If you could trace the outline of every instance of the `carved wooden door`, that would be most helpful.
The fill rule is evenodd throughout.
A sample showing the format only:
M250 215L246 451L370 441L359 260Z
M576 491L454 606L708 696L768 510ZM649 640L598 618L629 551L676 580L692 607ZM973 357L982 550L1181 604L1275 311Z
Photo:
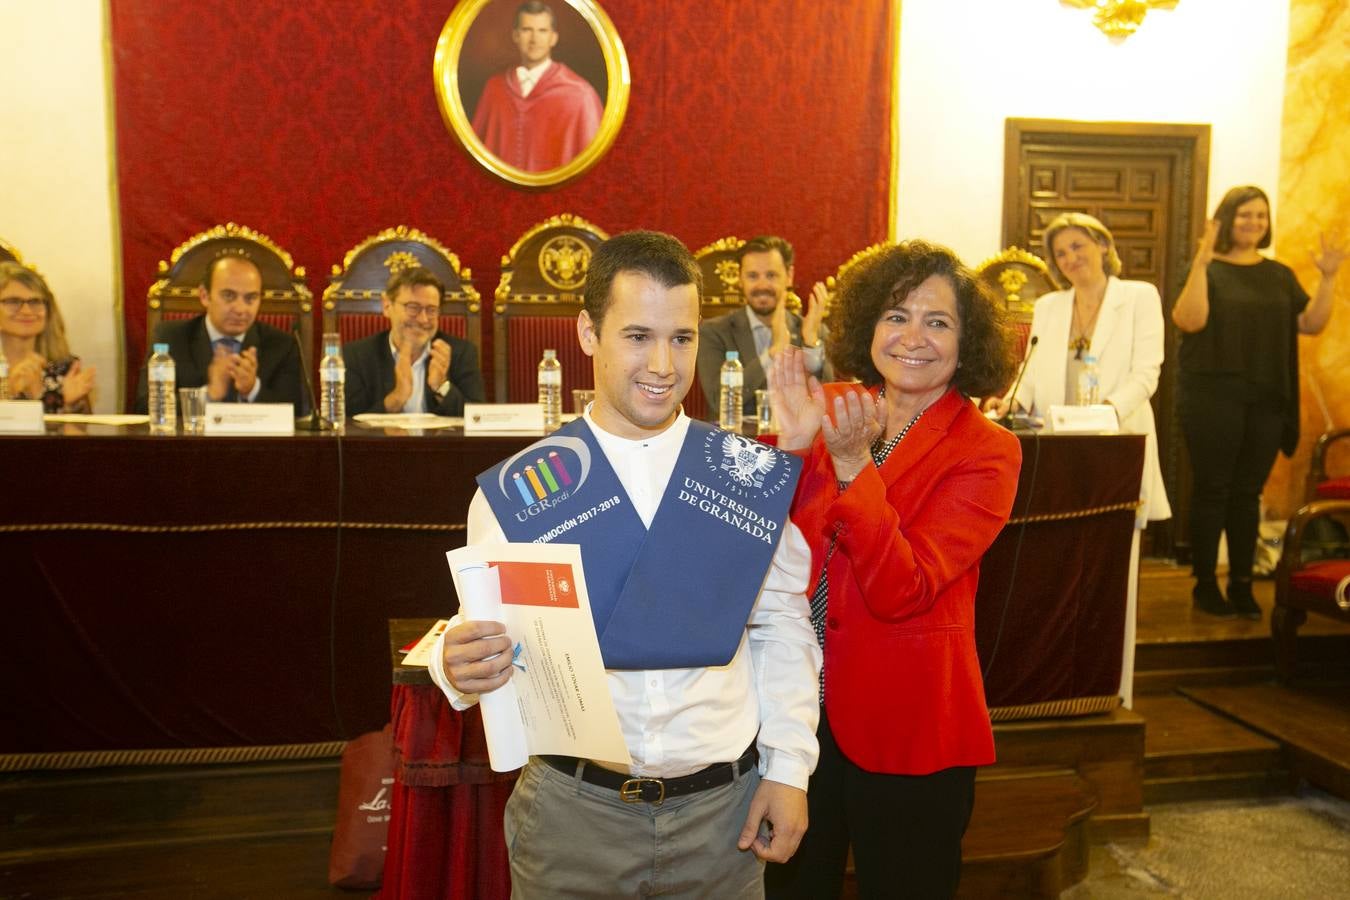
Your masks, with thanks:
M1154 283L1162 297L1165 326L1165 358L1158 389L1153 397L1161 463L1174 515L1172 527L1150 528L1147 553L1187 557L1186 531L1190 476L1175 410L1177 335L1169 313L1182 284L1196 235L1203 222L1207 179L1209 126L1066 122L1009 119L1006 130L1003 244L1021 246L1043 257L1044 226L1063 211L1081 211L1097 217L1113 234L1122 263L1121 277Z

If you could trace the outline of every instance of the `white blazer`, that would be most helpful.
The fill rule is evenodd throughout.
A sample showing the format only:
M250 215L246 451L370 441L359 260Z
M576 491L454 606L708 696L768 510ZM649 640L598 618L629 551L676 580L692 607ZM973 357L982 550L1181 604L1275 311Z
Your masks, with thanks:
M1140 528L1149 520L1169 519L1172 515L1159 465L1155 421L1149 400L1156 389L1164 353L1164 329L1160 296L1153 284L1110 277L1088 352L1098 358L1102 399L1115 407L1122 431L1146 435L1146 451L1141 490L1142 505L1135 522ZM1068 348L1072 323L1074 290L1070 289L1046 294L1036 301L1030 335L1039 339L1016 397L1018 404L1038 415L1046 415L1051 405L1065 404Z

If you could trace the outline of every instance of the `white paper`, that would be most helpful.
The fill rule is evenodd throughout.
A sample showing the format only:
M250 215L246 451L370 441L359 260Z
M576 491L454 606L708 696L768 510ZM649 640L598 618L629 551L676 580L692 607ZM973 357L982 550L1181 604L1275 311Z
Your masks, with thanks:
M464 425L461 417L445 417L427 413L363 413L352 418L363 426L373 428L396 428L430 430L451 428Z
M205 435L294 435L295 407L288 403L227 403L207 402L205 413Z
M150 416L143 414L85 414L61 413L59 414L47 414L44 418L47 423L68 424L88 424L114 426L131 426L147 424Z
M447 628L449 620L441 619L425 634L418 641L404 656L402 666L429 667L431 652L439 637Z
M39 434L45 433L42 402L38 400L8 400L0 402L0 433L16 433Z
M524 766L530 754L558 754L612 762L625 767L632 765L609 690L589 605L579 547L573 544L525 544L507 543L459 548L446 554L465 619L501 621L513 643L512 678L501 688L479 696L492 769L507 772ZM512 584L520 584L525 569L531 580L547 584L547 589L502 596L502 570Z

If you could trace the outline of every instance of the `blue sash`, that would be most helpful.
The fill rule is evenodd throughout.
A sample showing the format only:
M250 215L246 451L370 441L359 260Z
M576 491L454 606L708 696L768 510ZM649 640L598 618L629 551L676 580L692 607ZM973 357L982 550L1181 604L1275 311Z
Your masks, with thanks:
M571 542L580 545L592 613L605 666L611 669L687 668L725 665L732 661L782 535L801 464L793 455L693 420L649 530L642 522L585 420L578 419L478 476L477 480L509 542Z

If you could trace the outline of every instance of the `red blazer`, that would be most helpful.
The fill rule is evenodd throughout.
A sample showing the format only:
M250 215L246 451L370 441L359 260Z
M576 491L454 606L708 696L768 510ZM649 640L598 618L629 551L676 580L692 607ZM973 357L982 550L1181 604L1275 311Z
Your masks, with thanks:
M822 437L809 449L791 514L812 547L814 588L833 533L838 532L836 550L829 564L829 601L824 652L825 705L833 735L845 756L867 771L920 776L953 766L987 765L994 761L994 744L975 645L974 606L980 560L1010 516L1022 460L1018 439L983 416L971 401L952 388L922 415L880 469L868 466L842 494ZM829 385L830 396L854 385Z

